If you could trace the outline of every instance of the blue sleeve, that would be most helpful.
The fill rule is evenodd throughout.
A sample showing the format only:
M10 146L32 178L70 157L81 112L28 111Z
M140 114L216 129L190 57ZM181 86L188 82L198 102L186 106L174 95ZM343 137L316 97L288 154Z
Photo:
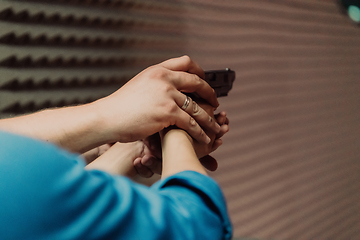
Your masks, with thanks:
M101 171L86 171L82 160L75 156L52 145L26 138L6 133L0 131L0 239L60 239L155 239L231 239L232 230L223 196L219 186L210 178L195 172L182 172L158 182L150 188L133 182L122 176L113 176Z

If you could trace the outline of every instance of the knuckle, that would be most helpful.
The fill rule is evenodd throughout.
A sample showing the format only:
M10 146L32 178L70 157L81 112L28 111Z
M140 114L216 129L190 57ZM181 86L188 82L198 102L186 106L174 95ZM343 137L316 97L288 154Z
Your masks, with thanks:
M195 85L196 84L198 86L202 86L204 82L203 81L200 77L195 74L192 74L194 81L193 79Z
M170 84L167 83L167 82L163 82L159 84L158 88L159 94L162 93L168 94L174 90L174 86Z
M201 78L194 74L192 75L193 79L192 81L193 83L193 87L194 85L195 89L199 89L203 87L204 83L204 82Z
M192 59L187 55L183 55L185 56L182 56L182 58L184 62L186 65L190 65L192 63Z
M153 66L149 68L149 77L152 79L166 79L168 75L168 74L165 68L158 66Z
M164 107L165 108L165 112L170 114L170 115L177 111L178 109L178 105L173 101L169 101L171 102L166 103Z

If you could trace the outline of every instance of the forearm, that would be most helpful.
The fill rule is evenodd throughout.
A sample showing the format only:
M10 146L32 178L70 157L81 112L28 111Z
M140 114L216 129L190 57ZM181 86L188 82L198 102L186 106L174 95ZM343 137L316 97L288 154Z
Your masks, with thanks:
M80 106L45 110L43 111L10 119L6 119L0 120L0 129L7 131L53 143L70 151L75 152L82 153L92 148L107 142L108 138L107 134L101 129L102 124L101 119L97 114L96 110L92 104L88 104Z
M197 157L195 151L193 147L193 141L191 137L184 131L179 129L172 129L164 135L162 140L163 158L163 167L162 178L164 178L183 171L195 171L205 175L207 174L204 168Z

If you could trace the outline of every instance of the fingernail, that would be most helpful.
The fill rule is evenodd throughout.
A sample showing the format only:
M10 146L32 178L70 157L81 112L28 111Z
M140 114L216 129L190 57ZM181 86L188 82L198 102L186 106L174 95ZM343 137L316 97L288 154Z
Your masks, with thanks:
M206 144L208 144L212 141L211 140L206 134Z

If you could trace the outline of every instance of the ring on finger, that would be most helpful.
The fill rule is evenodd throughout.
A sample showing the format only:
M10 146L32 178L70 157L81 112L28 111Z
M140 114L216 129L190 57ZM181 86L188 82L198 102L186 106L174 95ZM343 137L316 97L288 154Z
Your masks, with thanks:
M190 97L188 96L187 95L184 103L182 107L180 107L184 110L186 110L187 106L188 107L190 103Z

